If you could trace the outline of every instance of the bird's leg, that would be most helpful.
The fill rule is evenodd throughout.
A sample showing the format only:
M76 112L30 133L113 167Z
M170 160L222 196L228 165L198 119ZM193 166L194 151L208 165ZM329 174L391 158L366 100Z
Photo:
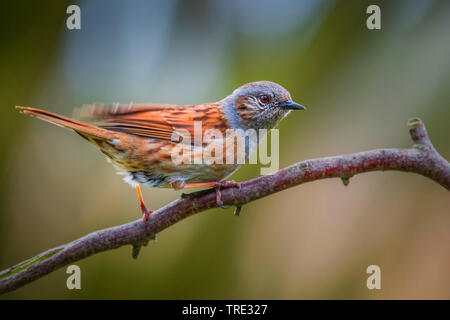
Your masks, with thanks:
M141 210L143 217L142 216L142 221L145 222L147 221L150 214L153 213L153 210L148 210L143 200L143 198L141 192L140 187L137 183L136 187L136 190L138 194Z
M214 182L194 183L186 184L182 187L184 188L188 188L207 187L211 187L215 188L216 192L216 202L220 207L224 208L223 203L221 198L221 194L220 190L224 188L228 188L235 187L239 188L241 187L240 183L233 181L235 180L231 180L229 181L218 181Z

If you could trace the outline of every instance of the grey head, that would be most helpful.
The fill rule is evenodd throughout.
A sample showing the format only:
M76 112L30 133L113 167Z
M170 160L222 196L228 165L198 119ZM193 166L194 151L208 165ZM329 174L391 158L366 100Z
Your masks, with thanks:
M304 110L304 107L292 101L290 93L280 85L276 83L268 81L258 81L249 83L242 86L233 91L233 93L221 101L224 112L231 126L236 129L238 128L245 129L251 128L256 129L272 129L286 116L293 110Z

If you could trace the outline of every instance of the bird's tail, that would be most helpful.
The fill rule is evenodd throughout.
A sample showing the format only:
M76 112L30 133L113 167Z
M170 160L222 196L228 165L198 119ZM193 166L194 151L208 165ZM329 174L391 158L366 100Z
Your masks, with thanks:
M82 136L90 140L93 138L99 138L109 140L115 139L115 133L109 130L85 123L72 119L53 113L35 108L28 107L16 106L16 108L22 113L27 114L32 116L54 124L63 127L74 130Z

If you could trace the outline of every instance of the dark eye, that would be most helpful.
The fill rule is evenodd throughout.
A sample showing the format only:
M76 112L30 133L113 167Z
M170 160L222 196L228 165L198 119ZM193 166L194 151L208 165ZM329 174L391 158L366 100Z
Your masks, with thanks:
M263 104L264 102L264 104L269 102L270 99L269 96L265 95L263 95L259 97L259 99Z

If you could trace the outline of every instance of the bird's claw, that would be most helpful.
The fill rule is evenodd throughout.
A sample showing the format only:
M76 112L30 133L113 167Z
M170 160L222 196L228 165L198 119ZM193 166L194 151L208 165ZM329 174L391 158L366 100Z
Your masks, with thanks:
M155 211L151 210L146 209L145 213L144 211L142 217L142 221L143 223L147 222L149 217L149 216Z
M241 189L241 187L240 183L233 181L235 180L232 180L228 181L220 181L215 183L214 186L214 187L216 191L216 202L218 206L224 209L227 209L228 207L229 206L224 206L223 202L221 198L221 192L220 190L224 188L237 188Z

